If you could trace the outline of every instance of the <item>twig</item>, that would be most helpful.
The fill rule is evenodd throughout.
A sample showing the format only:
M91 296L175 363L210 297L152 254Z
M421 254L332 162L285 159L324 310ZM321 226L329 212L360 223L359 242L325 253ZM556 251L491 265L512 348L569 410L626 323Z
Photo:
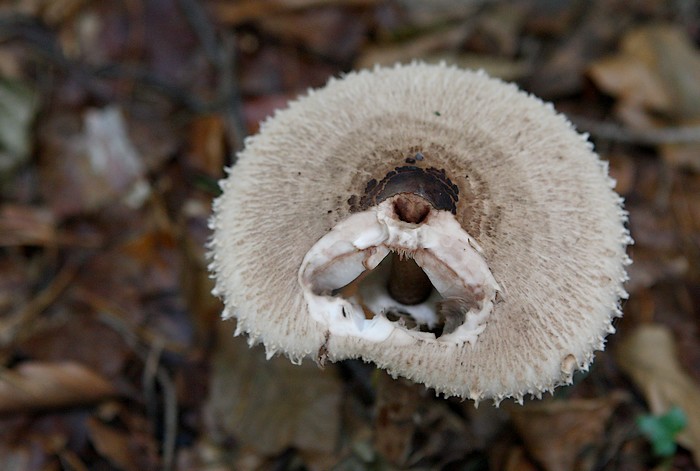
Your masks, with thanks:
M166 369L160 364L161 354L166 344L162 339L144 344L136 333L116 316L106 316L103 312L99 319L120 334L139 356L144 363L143 382L146 406L149 411L149 419L155 424L155 418L150 406L155 402L155 392L154 377L160 386L163 396L163 406L164 428L161 453L163 462L162 469L169 471L174 469L174 462L178 424L178 406L175 386ZM146 350L146 345L151 345L150 349Z
M144 400L148 418L151 423L156 424L158 415L156 387L156 378L160 363L163 350L163 341L153 343L145 354L144 365L142 373L142 387L144 395Z
M161 387L163 394L163 399L164 429L162 450L163 462L163 469L167 471L174 469L174 462L178 423L178 407L176 390L173 382L166 370L161 365L158 369L156 377Z
M20 332L30 323L34 320L56 300L70 284L77 274L80 264L69 264L64 266L47 287L43 289L40 293L29 302L18 312L10 316L2 332L0 332L0 346L5 347L12 343Z
M143 377L143 386L148 414L152 423L156 423L157 411L155 381L159 383L163 396L163 405L164 427L162 442L162 448L163 470L168 471L173 469L177 434L177 423L178 407L175 386L166 369L160 363L163 350L163 341L153 344L146 356Z
M185 354L190 350L187 346L180 343L166 340L151 330L142 326L132 325L126 322L128 315L123 309L106 299L92 292L79 287L76 291L76 296L84 302L100 313L100 320L124 336L127 332L129 336L128 340L130 344L137 342L146 345L150 345L162 343L162 348L167 351L176 354Z
M579 116L568 116L579 130L587 132L592 136L596 138L618 142L634 144L655 146L665 144L679 144L700 143L700 126L672 127L644 130L631 129L612 122L603 122Z
M22 41L28 46L32 48L64 72L74 77L77 82L87 90L99 97L106 100L112 98L104 96L104 90L98 86L99 80L130 80L143 87L159 94L195 113L205 113L220 112L233 104L241 103L236 96L231 97L222 95L211 101L203 101L191 95L187 90L155 76L144 69L115 63L92 66L68 58L58 46L54 34L43 25L34 19L18 15L0 18L0 44L12 41ZM237 134L235 139L242 141ZM228 81L225 75L223 82Z
M217 40L217 36L213 25L209 18L207 13L200 3L194 0L179 0L178 2L182 11L198 38L206 55L213 66L218 70L218 101L221 105L221 111L224 115L228 129L229 143L230 148L236 151L241 150L246 131L243 115L243 109L237 77L236 62L236 44L235 37L231 34L222 33L221 41Z
M244 120L242 100L238 84L236 67L235 38L231 35L224 35L223 42L224 60L222 66L219 87L219 92L221 96L226 97L225 116L230 140L229 144L230 148L237 152L243 148L243 143L247 133Z
M218 67L222 61L221 52L213 26L209 20L206 12L200 3L194 0L178 0L178 4L184 16L197 36L209 61L213 64Z

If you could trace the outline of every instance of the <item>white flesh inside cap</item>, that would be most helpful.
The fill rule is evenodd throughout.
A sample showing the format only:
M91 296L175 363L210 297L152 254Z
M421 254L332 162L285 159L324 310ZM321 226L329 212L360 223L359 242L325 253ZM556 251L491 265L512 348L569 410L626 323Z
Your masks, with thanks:
M459 327L437 338L439 342L465 343L475 344L493 309L499 287L473 238L466 233L450 212L432 209L420 224L404 222L394 212L393 197L368 210L352 215L340 222L307 252L299 271L299 280L312 317L325 326L332 335L360 337L372 342L382 342L392 335L409 341L413 338L435 339L435 334L407 328L401 323L389 320L385 314L392 311L406 312L418 323L432 327L439 322L435 304L440 298L457 301L454 305L464 306L464 321ZM356 292L346 298L336 293L366 272L376 269L391 252L414 259L428 277L438 295L433 294L424 302L410 307L394 300L386 291L386 277L383 273L371 274Z

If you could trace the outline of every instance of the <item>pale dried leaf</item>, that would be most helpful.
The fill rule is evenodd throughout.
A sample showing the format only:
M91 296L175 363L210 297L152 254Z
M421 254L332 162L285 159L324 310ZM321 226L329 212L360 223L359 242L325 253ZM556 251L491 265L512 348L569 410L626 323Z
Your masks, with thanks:
M399 63L408 63L414 60L423 58L431 53L453 49L463 42L471 30L471 25L458 25L432 33L423 35L414 39L400 43L365 48L363 52L358 58L355 64L355 68L372 68L375 64L389 66Z
M621 345L617 353L620 366L633 380L645 395L651 412L656 415L665 414L673 406L681 407L688 419L688 426L677 437L678 443L692 451L696 465L700 466L700 387L682 368L677 357L675 341L669 329L660 325L643 325L630 334Z
M44 195L58 215L72 214L96 209L121 196L127 196L127 191L138 188L136 183L142 180L145 171L140 154L131 141L123 115L118 108L109 107L104 109L92 109L85 113L81 129L76 130L76 123L64 116L54 116L49 119L43 133L42 150L45 164L42 168L43 187Z
M325 6L364 6L376 4L380 0L259 0L245 0L234 2L220 0L212 3L209 7L214 18L219 22L224 24L233 25L248 21L252 21L272 15Z
M661 112L670 118L673 124L690 125L700 117L700 69L700 53L691 40L680 27L671 25L652 25L633 29L623 37L620 51L617 55L600 60L591 65L589 72L592 78L601 89L618 98L618 116L631 126L638 125L644 121L638 117L639 113L646 113L650 115L649 124L654 120L653 112Z
M38 409L57 408L92 403L115 395L116 391L112 384L102 377L91 370L77 363L70 362L52 363L26 362L10 370L0 371L0 413L15 412Z
M26 161L29 156L32 147L31 134L31 126L38 108L38 98L36 92L20 81L0 78L0 177L4 176L7 172Z
M530 454L548 471L564 471L578 469L590 469L596 458L596 453L602 447L605 429L614 410L621 401L622 397L616 393L604 398L571 400L567 401L551 400L540 402L531 402L522 407L514 407L510 410L512 419Z
M656 72L637 58L626 55L619 55L599 60L590 66L589 73L592 78L601 89L621 101L627 107L633 107L651 110L667 110L671 105L672 99L665 87L662 79Z

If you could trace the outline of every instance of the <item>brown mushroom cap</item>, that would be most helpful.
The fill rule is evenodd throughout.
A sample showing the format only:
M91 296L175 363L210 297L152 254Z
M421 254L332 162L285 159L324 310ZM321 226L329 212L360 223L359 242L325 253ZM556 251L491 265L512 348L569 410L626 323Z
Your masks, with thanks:
M237 333L246 333L252 343L263 342L269 354L283 352L296 362L305 357L333 361L358 357L444 393L473 399L536 396L570 380L574 371L588 367L596 350L602 350L614 317L619 316L630 240L621 198L612 190L614 183L586 137L577 134L570 123L551 106L511 85L479 73L440 65L413 64L352 73L302 97L264 123L259 134L247 139L245 149L221 186L224 192L215 202L212 220L211 269L216 279L216 291L227 307L223 317L237 317ZM472 340L447 342L428 332L387 331L386 338L335 329L308 296L334 303L338 293L310 293L303 285L305 256L351 217L377 210L383 201L401 191L426 196L442 219L454 219L463 231L462 246L484 261L496 283L490 282L496 295Z

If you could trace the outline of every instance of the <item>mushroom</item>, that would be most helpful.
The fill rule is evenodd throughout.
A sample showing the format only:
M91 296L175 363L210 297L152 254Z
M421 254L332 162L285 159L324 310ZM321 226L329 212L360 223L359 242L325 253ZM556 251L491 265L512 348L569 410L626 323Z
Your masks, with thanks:
M589 142L550 105L486 74L440 65L415 64L351 73L293 102L262 124L260 134L248 138L235 166L229 169L211 219L210 268L217 282L213 293L225 301L224 318L237 318L236 334L247 333L250 344L263 343L269 356L283 351L294 363L310 356L320 363L360 357L390 372L434 388L436 392L476 400L533 397L572 381L574 371L587 369L596 350L603 350L605 336L615 330L611 322L621 314L620 300L626 297L626 246L631 243L621 199L613 190L614 182Z

